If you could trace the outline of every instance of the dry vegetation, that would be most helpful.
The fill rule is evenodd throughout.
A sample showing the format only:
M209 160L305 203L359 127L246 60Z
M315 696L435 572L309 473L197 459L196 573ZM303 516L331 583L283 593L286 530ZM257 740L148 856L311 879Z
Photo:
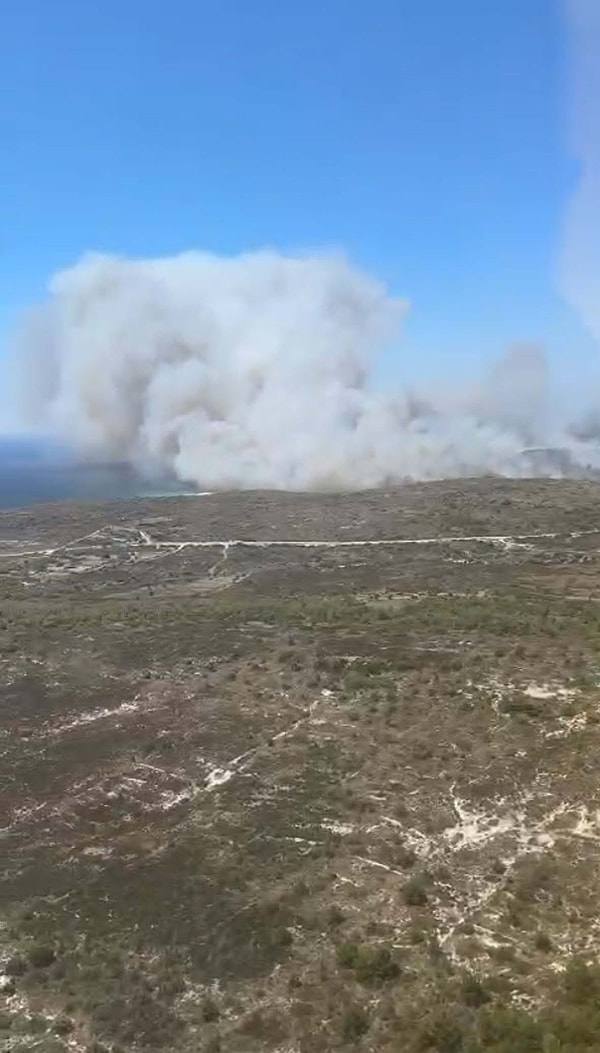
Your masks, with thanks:
M598 777L600 734L600 532L595 484L482 481L334 497L260 494L131 502L94 507L58 506L0 516L0 780L3 858L0 893L0 1049L46 1053L163 1050L178 1053L327 1053L331 1050L388 1053L580 1053L600 1049L600 795ZM339 544L304 546L311 539Z

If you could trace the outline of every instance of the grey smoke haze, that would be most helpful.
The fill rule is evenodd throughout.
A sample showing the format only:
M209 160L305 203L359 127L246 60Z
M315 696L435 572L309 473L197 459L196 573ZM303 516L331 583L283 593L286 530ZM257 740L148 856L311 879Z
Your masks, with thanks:
M407 306L391 298L384 287L337 257L284 257L274 253L258 253L230 259L192 252L174 258L138 261L90 255L52 280L49 301L30 316L20 339L19 361L24 363L28 418L91 457L127 461L150 475L168 473L207 488L266 487L298 489L367 487L405 478L423 479L494 472L513 476L564 472L564 459L537 453L533 462L522 450L527 447L568 447L574 464L600 466L594 428L578 437L551 412L543 352L533 347L513 348L482 382L468 390L434 398L402 393L391 395L373 390L368 382L375 355L397 338Z

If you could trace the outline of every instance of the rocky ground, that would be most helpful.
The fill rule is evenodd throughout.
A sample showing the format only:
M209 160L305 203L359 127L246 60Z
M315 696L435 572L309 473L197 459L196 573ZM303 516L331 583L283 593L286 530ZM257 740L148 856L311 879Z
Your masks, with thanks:
M0 514L0 987L0 1049L48 1053L147 1050L306 1053L331 1050L560 1053L600 1049L600 882L600 606L600 491L594 483L478 480L346 495L230 494L120 502L99 506L56 505Z

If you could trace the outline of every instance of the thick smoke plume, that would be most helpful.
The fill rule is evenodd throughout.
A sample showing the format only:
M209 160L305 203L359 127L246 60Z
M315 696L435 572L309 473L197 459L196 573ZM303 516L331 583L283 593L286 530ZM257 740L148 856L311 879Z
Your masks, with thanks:
M90 255L51 281L49 302L28 317L17 351L28 421L66 441L86 458L126 462L148 476L172 477L207 488L272 487L293 489L366 487L394 481L492 473L516 476L580 474L600 469L600 413L592 412L574 426L561 419L551 401L544 354L537 348L515 348L481 382L465 392L432 397L374 392L370 383L372 363L381 350L395 345L405 308L378 283L337 257L286 257L273 253L258 253L230 259L192 252L175 258L137 261ZM563 294L578 311L589 330L600 342L600 0L563 0L569 43L570 92L568 114L572 150L580 164L580 177L565 220L560 275Z
M537 348L514 348L483 383L464 394L430 399L407 394L385 395L372 389L368 380L375 355L396 339L406 305L391 298L383 287L339 258L253 254L229 260L191 252L171 259L134 261L92 255L52 279L49 302L30 316L20 341L30 420L69 442L88 457L129 462L148 475L171 475L206 488L262 487L292 489L368 487L406 479L425 479L493 472L506 475L565 474L579 466L600 465L595 427L577 436L556 424L556 415L550 412L544 356Z

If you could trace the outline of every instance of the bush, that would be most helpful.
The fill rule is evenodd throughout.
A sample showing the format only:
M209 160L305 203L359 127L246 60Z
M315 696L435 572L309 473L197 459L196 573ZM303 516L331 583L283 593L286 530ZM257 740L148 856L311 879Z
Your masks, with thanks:
M405 903L409 906L423 906L428 902L428 898L425 878L421 875L415 875L408 880L404 886L403 893Z
M416 1036L415 1048L420 1051L435 1051L435 1053L461 1053L465 1049L463 1029L455 1018L451 1009L439 1009L422 1025Z
M492 1053L542 1053L546 1047L544 1039L544 1030L541 1024L527 1013L521 1010L499 1006L490 1009L482 1015L479 1033L481 1048Z
M202 1048L202 1053L220 1053L222 1048L220 1036L216 1033L208 1037Z
M28 950L28 961L32 968L47 968L55 961L56 955L54 949L48 945L40 944L35 944Z
M52 1027L53 1031L58 1035L67 1035L74 1029L74 1023L66 1014L62 1014L54 1020Z
M345 920L345 916L341 909L335 904L332 904L327 913L327 922L330 927L337 927L344 923Z
M387 948L367 945L360 946L355 943L344 943L338 948L337 955L338 964L343 968L352 969L358 981L366 985L379 986L400 975L400 966Z
M417 945L425 943L427 941L430 931L419 922L418 922L410 926L408 933L409 942L413 945Z
M359 948L358 944L351 942L347 942L340 945L337 949L336 955L338 963L342 968L353 968L358 958L359 952Z
M15 978L22 977L27 971L28 966L26 961L21 955L15 955L8 960L4 968L5 975Z
M445 986L429 994L437 1000L433 1009L423 1018L418 1008L413 1027L407 1027L406 1050L412 1053L597 1053L600 1048L600 967L575 958L567 968L561 989L556 992L551 1004L536 1014L503 1004L490 1004L491 994L474 977L464 976L459 989ZM494 982L494 992L499 999L509 993ZM448 1002L453 989L456 998ZM460 1002L455 1001L461 991Z
M369 1029L370 1024L368 1015L362 1007L354 1006L345 1010L342 1019L342 1037L345 1042L355 1042L365 1035Z
M202 1003L202 1017L205 1023L211 1023L216 1022L220 1016L219 1006L211 996L206 996Z
M519 900L521 904L528 903L538 900L543 895L547 896L556 878L556 867L554 861L547 856L532 860L523 866L517 878L514 892L515 898Z
M548 934L540 931L536 934L535 941L535 949L544 953L549 953L553 947L552 941Z
M566 1002L572 1005L582 1006L590 1003L595 1004L600 1004L600 966L590 966L580 959L574 959L569 965L564 976L564 993Z
M478 979L470 974L467 974L462 981L462 988L461 993L462 1001L468 1006L472 1008L479 1008L491 1001L491 995Z
M275 924L269 931L267 941L268 945L274 949L285 949L290 947L293 942L293 934L290 929L282 925Z

